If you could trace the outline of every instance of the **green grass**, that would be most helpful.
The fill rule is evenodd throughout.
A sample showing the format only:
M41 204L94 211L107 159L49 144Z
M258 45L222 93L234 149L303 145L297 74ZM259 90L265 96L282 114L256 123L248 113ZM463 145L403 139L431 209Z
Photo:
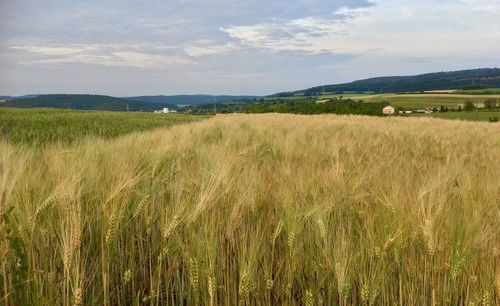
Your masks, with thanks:
M322 99L341 98L346 98L344 99L356 97L356 101L358 97L362 97L366 95L370 95L373 93L366 93L362 94L358 93L351 93L337 94L333 93L331 94L327 93L327 94L319 96L318 99Z
M47 109L24 109L0 108L0 138L13 143L22 143L38 145L57 142L70 143L76 140L90 136L98 136L104 138L110 138L137 131L142 131L162 127L167 127L178 123L189 122L202 119L204 117L177 114L173 115L133 112L82 111Z
M397 107L402 107L406 109L423 108L431 107L435 107L439 108L441 105L451 107L458 107L458 105L465 103L465 99L450 98L444 97L406 97L403 96L399 97L391 97L383 98L382 100L387 102L391 105ZM375 102L377 99L375 100L366 102Z
M462 94L478 94L485 95L496 94L500 94L500 88L489 88L485 89L467 90L458 90L453 93Z
M448 107L452 107L454 108L464 104L468 100L472 101L475 103L482 103L489 98L487 96L481 97L474 96L468 97L460 97L462 96L453 97L452 94L444 95L440 96L436 95L423 94L421 95L414 95L410 96L402 95L389 95L385 96L383 95L376 97L376 96L363 99L366 102L380 102L384 101L395 107L402 107L406 109L431 108L438 108L442 105Z
M488 95L479 93L474 93L474 91L467 91L467 94L459 92L449 93L432 93L432 92L421 94L369 94L371 93L360 94L348 93L343 95L327 94L315 98L319 101L327 99L338 98L341 96L345 99L362 100L369 103L372 102L386 102L395 107L401 107L407 110L429 108L438 108L442 105L451 108L455 108L459 105L463 105L468 99L475 103L480 104L489 99L500 99L500 89L499 92L495 92L495 95ZM278 98L284 100L289 100L305 98L302 96L298 96L294 97Z
M362 97L373 94L373 92L355 93L357 92L346 92L342 94L332 93L327 92L318 96L310 97L318 100L329 99L337 98L337 99L341 97L346 99L349 98L355 97L355 100L362 99ZM303 99L307 97L302 94L296 94L298 95L283 97L268 97L264 99L267 100L274 100L278 99L282 100L286 100Z
M496 117L500 118L500 111L478 111L476 112L455 112L439 113L425 114L425 116L430 116L435 118L450 119L458 120L477 121L488 121L492 117ZM421 116L420 114L415 116Z

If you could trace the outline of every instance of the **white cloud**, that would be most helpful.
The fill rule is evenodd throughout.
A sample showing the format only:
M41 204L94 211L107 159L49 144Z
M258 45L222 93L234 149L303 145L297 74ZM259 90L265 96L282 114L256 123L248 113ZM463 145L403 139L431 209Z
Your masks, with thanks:
M23 93L35 91L97 91L119 93L148 91L152 93L206 91L223 93L228 91L266 93L387 74L408 74L478 67L497 66L500 61L500 0L269 0L179 0L161 1L157 0L15 1L0 1L0 91ZM88 81L96 79L103 81L96 89ZM65 90L59 84L68 84Z
M308 54L333 53L358 53L369 50L370 46L361 46L357 44L346 44L344 37L349 34L349 31L357 20L363 18L371 13L368 7L359 8L341 7L333 13L330 18L310 16L288 20L277 20L275 19L270 22L241 26L232 26L220 29L231 37L247 47L266 49L274 52L283 51L301 52Z
M12 48L40 55L28 62L35 63L69 63L74 62L112 66L149 67L190 63L196 58L207 56L215 56L238 52L244 49L258 49L273 52L295 52L312 55L329 53L361 55L373 52L383 53L387 55L404 54L411 56L442 56L446 54L458 54L479 55L492 50L500 51L500 0L448 0L437 2L433 0L421 0L417 2L406 0L371 0L372 6L343 6L336 9L329 14L313 15L311 10L304 12L312 15L296 18L270 18L266 21L247 25L236 24L218 28L228 36L216 38L210 35L204 40L195 40L168 44L168 40L152 42L145 46L101 44L83 44L55 45L49 44L16 46ZM137 27L156 31L171 29L170 21L159 18L140 18L134 21ZM173 23L182 23L182 18Z
M45 54L57 56L67 56L77 54L86 51L94 50L97 48L94 46L81 46L65 47L43 46L33 46L27 45L25 46L13 46L12 49L17 50L23 51L27 51L35 53Z
M313 54L334 51L333 49L328 50L318 49L314 42L319 39L333 35L341 34L345 29L345 23L340 20L330 20L321 18L309 17L296 19L286 21L276 21L248 26L234 26L220 29L224 32L228 34L231 38L235 39L245 46L250 47L267 49L271 51L299 51Z
M37 56L22 62L26 64L52 64L75 63L91 64L107 66L120 66L140 68L145 68L162 67L166 65L179 64L191 64L189 59L179 56L166 55L150 53L143 51L131 50L119 45L94 45L77 44L68 46L40 45L20 45L12 47L12 49L28 52ZM129 46L129 48L134 48L134 46Z
M239 45L232 43L218 43L214 41L202 41L188 45L183 48L184 52L189 56L194 57L199 57L213 55L218 55L228 53L233 51L237 51L239 49Z
M330 18L312 16L289 20L278 20L250 25L235 25L220 29L236 41L248 47L264 49L274 52L281 51L296 51L308 54L337 53L361 54L373 51L389 54L400 54L426 56L442 56L447 54L478 55L496 50L500 52L500 0L461 0L439 2L428 0L415 1L377 0L374 6L363 8L355 8L343 7L334 12Z
M356 7L354 8L346 6L343 6L334 12L334 15L342 16L348 18L356 18L362 16L367 15L369 11L369 7Z

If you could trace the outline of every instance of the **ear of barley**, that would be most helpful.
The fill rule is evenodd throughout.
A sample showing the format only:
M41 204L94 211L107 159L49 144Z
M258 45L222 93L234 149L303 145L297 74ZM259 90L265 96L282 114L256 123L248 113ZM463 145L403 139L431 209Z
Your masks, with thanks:
M322 219L320 218L318 218L317 222L320 235L323 240L326 240L326 227Z
M57 198L53 195L51 195L38 207L35 213L35 219L45 212L48 208L49 209L56 199Z
M172 246L169 244L162 248L162 249L159 256L158 260L161 261L167 258L167 257L172 249Z
M80 287L79 287L74 290L73 299L73 305L75 306L79 306L83 305L83 289Z
M380 290L378 286L370 290L370 294L369 305L375 305L375 303L379 294Z
M277 225L273 234L273 238L272 239L273 245L274 245L277 238L280 234L282 230L284 225L282 220L279 220Z
M463 256L458 256L460 257L456 258L452 266L451 273L452 279L455 280L462 272L466 263L466 258Z
M178 214L174 215L171 221L163 233L163 239L166 239L170 237L170 236L174 231L180 223L180 220Z
M304 305L307 306L311 306L315 305L314 302L314 298L313 294L311 290L306 290L304 300Z
M288 243L289 251L289 252L291 256L294 252L295 240L295 234L293 231L289 233L287 243Z
M266 290L272 290L274 285L274 282L272 278L270 277L266 277L265 280L266 288L265 286Z
M491 304L491 297L489 292L484 292L482 299L482 306L490 306Z
M111 255L112 247L112 245L114 241L116 233L116 219L115 215L112 215L108 223L108 228L105 236L105 240L106 250L108 255Z
M153 221L153 217L152 216L148 214L146 217L146 232L147 236L151 236L152 232Z
M123 275L123 282L124 284L128 284L130 281L132 277L132 271L129 269L125 271Z
M80 248L82 237L81 239L82 233L81 229L77 224L73 230L72 238L73 244L73 246L72 246L74 250L78 250Z
M248 273L245 269L241 275L240 274L239 289L239 293L240 297L244 298L249 294L250 288L250 281Z
M63 259L63 263L65 271L69 271L71 266L72 260L72 253L73 251L71 246L69 245L65 245L64 248Z
M370 295L370 291L368 285L364 284L365 285L362 285L360 293L361 299L361 300L363 303L367 303L369 299Z
M216 286L214 278L212 269L209 269L207 275L207 286L210 303L211 304L213 304L214 299L215 295L215 290Z
M193 291L193 292L197 293L198 292L199 278L199 270L198 261L196 257L189 259L189 264L188 275Z
M136 219L142 212L144 208L150 199L151 197L150 195L146 195L139 203L134 211L133 215L133 219Z

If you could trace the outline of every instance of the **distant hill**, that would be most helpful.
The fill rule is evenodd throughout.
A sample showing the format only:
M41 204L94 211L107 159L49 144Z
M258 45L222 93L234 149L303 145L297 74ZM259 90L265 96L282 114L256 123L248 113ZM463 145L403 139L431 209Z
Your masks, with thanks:
M7 100L18 99L33 98L39 96L36 94L28 94L30 95L16 96L0 96L0 100Z
M158 96L146 96L126 97L123 99L153 103L167 104L174 105L197 105L209 103L216 101L219 103L240 100L250 100L262 98L259 96L241 96L221 95L217 96L211 95L172 95L170 96L160 95Z
M484 69L464 70L460 71L432 73L413 76L401 76L379 77L356 81L349 83L319 86L304 90L300 90L292 92L284 92L273 95L278 96L307 95L305 96L318 95L322 93L334 93L355 92L360 93L364 92L385 93L417 92L421 91L442 90L459 89L465 86L473 84L481 84L490 87L500 87L500 68L486 68Z
M60 108L86 110L98 110L121 111L125 111L128 109L131 111L150 111L164 107L172 107L172 105L164 103L157 104L140 101L129 100L109 96L97 95L63 94L51 94L47 95L41 95L30 98L17 98L0 103L0 107L36 108Z
M124 111L128 109L132 111L150 111L164 107L174 108L178 105L198 105L215 102L222 103L232 101L243 100L252 101L260 96L237 96L223 95L219 96L205 95L185 95L163 96L143 96L120 98L110 96L100 95L64 94L49 94L45 95L29 95L17 97L5 96L0 96L0 101L7 100L0 103L0 107L37 108L67 108L85 110L99 110Z

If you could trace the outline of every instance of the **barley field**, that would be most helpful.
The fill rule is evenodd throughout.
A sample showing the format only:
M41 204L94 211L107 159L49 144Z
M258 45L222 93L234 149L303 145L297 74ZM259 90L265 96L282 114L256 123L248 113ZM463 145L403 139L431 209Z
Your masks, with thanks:
M87 138L75 144L50 144L42 148L0 141L0 305L404 305L500 305L500 124L452 121L429 118L385 118L328 115L310 116L270 114L217 116L207 120L123 136L113 139Z
M456 120L479 121L484 121L488 122L496 117L496 118L500 118L500 110L495 110L491 111L473 111L465 112L467 111L457 112L443 112L445 113L438 112L427 114L422 114L414 113L410 115L412 116L420 117L423 116L452 120Z

